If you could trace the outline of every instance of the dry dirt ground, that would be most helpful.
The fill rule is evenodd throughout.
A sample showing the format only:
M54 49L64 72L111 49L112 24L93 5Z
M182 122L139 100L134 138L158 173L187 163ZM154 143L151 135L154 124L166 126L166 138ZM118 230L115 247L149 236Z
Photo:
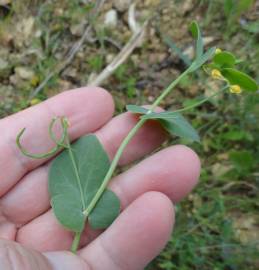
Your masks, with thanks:
M99 1L73 0L42 1L38 0L0 0L0 118L42 101L49 97L66 90L87 85L92 80L115 58L137 29L145 20L149 19L145 34L127 60L106 80L101 85L112 93L116 102L117 113L122 112L128 103L145 104L152 102L159 92L184 70L194 53L192 39L188 32L188 25L195 18L203 28L204 41L207 47L216 46L233 52L238 58L242 59L241 68L258 80L259 58L258 33L258 1L251 1L251 8L225 16L223 0L170 1L150 0L136 1L135 9L129 0L106 0L96 12L95 5ZM176 230L175 238L171 240L167 248L149 269L244 269L258 269L258 260L255 255L258 250L259 237L258 232L259 216L258 192L259 175L256 161L259 157L258 134L258 94L246 97L220 97L200 108L189 113L188 117L201 133L204 142L200 146L192 145L200 155L204 166L200 185L195 193L179 206L179 220L185 225ZM201 71L181 82L172 95L166 99L162 106L167 109L176 108L208 95L220 87ZM71 51L80 39L82 44L70 60ZM87 29L86 38L81 40ZM42 86L36 95L35 90Z

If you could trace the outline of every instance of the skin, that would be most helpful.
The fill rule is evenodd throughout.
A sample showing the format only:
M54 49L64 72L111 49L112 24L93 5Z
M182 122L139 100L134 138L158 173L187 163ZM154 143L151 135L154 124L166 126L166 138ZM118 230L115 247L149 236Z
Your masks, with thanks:
M80 244L80 248L77 255L72 254L69 250L74 235L63 229L54 216L50 206L47 184L47 178L50 160L38 160L27 158L21 154L15 143L16 134L24 127L28 128L22 139L23 144L31 153L38 153L47 151L53 146L48 137L48 126L53 116L66 116L70 121L69 135L72 141L87 133L95 133L112 159L122 140L139 118L129 113L125 113L113 118L114 104L111 95L103 89L90 87L68 91L54 97L40 104L1 120L0 125L1 135L0 150L0 269L53 270L97 270L101 269L112 270L131 270L143 269L164 247L170 237L174 222L174 210L173 205L189 193L198 181L200 169L200 163L196 154L190 149L181 145L172 146L153 154L112 179L110 187L121 200L122 212L110 227L103 232L91 230L87 224ZM161 145L166 138L166 134L156 122L148 122L136 135L127 147L120 161L120 165L126 165L150 153Z

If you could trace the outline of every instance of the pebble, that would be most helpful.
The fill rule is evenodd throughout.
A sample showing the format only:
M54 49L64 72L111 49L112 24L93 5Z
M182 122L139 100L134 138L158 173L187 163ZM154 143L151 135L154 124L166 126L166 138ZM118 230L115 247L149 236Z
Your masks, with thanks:
M20 77L21 79L28 80L32 79L34 76L34 72L31 70L25 67L16 67L15 70L16 75Z
M8 62L0 58L0 71L3 70L5 70L8 66Z
M116 10L114 9L112 9L108 11L105 15L105 17L104 22L105 26L112 28L115 28L117 26L118 22L118 15Z
M113 6L120 12L126 12L124 11L128 10L129 7L132 2L132 0L114 0L113 2Z
M106 58L106 63L109 64L112 62L115 56L114 54L109 54L111 53L107 54L105 60Z
M0 0L0 5L6 5L11 4L11 0Z

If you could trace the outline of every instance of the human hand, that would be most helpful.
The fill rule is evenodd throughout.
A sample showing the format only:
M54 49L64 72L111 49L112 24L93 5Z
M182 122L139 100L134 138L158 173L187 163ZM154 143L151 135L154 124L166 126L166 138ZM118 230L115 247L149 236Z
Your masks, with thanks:
M87 133L95 133L112 159L122 140L137 121L137 117L128 112L113 118L114 106L111 96L104 90L92 87L65 92L38 105L4 119L0 120L1 139L0 146L0 269L43 270L89 270L143 269L161 250L169 239L174 221L174 213L172 203L178 201L191 191L199 176L200 166L198 156L190 149L181 145L169 147L154 154L112 179L109 188L115 192L121 201L122 212L110 227L103 232L91 230L87 225L81 243L77 256L68 251L73 239L73 234L62 227L57 221L50 207L47 185L49 164L49 160L36 160L23 156L15 144L16 135L24 126L28 129L23 138L23 144L31 153L44 152L53 146L48 137L48 126L53 116L66 116L71 124L69 131L70 138L74 140ZM165 140L166 135L156 122L148 122L139 131L127 147L120 161L120 165L125 165L153 151Z

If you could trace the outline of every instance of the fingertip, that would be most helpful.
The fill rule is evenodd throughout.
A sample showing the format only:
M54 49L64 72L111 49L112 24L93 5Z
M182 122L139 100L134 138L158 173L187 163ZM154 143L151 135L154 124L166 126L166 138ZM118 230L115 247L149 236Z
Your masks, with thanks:
M170 197L173 198L173 202L178 202L188 194L197 184L199 179L201 166L199 158L195 151L188 147L184 145L176 145L164 150L171 152L171 163L175 170L174 177L174 181L171 182L178 188L171 188L171 192Z
M111 94L106 90L104 88L98 87L86 86L88 87L83 87L71 90L65 91L58 95L63 96L64 96L66 100L72 99L73 100L74 98L82 102L81 106L82 105L86 102L88 102L92 100L94 104L92 105L98 106L100 103L103 108L104 108L106 113L109 118L111 118L114 112L115 108L115 106L113 98Z
M69 270L73 269L82 270L87 270L91 269L82 258L68 251L56 251L52 252L45 252L43 255L47 258L52 270Z
M111 117L114 113L115 109L115 104L112 95L105 89L100 87L88 86L90 87L85 87L81 88L84 92L84 90L96 92L99 96L101 101L102 99L104 106L106 106L109 110L109 114Z
M103 265L106 265L106 269L143 269L154 257L158 255L165 246L171 235L174 222L174 213L173 206L168 197L159 192L151 191L142 195L130 204L107 230L98 238L87 247L81 250L79 254L95 269L103 269Z
M111 189L120 197L122 206L125 207L142 194L151 191L158 191L163 193L175 203L185 197L196 185L198 181L200 173L200 162L196 153L188 147L181 145L175 145L162 150L149 157L133 167L114 178L110 185Z
M50 109L55 112L57 105L59 109L59 115L68 115L69 121L71 123L70 134L72 138L76 137L80 137L86 133L93 132L101 127L105 124L112 118L115 108L113 99L109 92L102 88L98 87L84 87L66 91L54 98L46 101ZM84 127L90 127L88 130ZM69 113L67 112L68 110L69 107Z
M136 203L139 202L145 201L145 205L152 207L152 210L153 214L156 210L156 214L155 216L159 215L163 215L166 214L165 216L170 218L171 221L171 217L174 217L174 206L170 199L164 193L157 191L150 191L145 193L135 200Z
M187 177L185 178L188 178L190 183L193 186L195 186L198 182L200 174L201 165L199 156L197 154L194 150L187 146L178 144L180 145L177 145L173 146L175 152L174 154L177 159L178 157L178 160L183 162L187 167L188 165L188 169L186 168Z
M148 213L150 220L149 219L150 224L154 224L157 226L155 226L160 235L160 236L164 236L164 244L161 245L163 246L167 242L172 232L175 220L175 215L174 206L171 200L164 193L156 191L150 191L145 193L136 200L136 202L140 202L141 203L145 201L145 202L144 206L149 208L152 209L152 213L150 212Z

